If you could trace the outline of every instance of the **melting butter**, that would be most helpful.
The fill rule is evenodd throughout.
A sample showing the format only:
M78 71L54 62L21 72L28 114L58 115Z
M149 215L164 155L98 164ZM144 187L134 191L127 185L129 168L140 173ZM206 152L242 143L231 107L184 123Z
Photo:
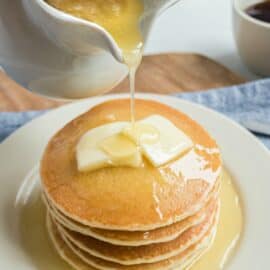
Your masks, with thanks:
M142 158L138 148L135 143L123 135L121 134L117 134L110 137L109 137L102 141L100 146L103 151L110 157L110 161L111 165L116 166L120 166L122 165L134 167L140 167L142 164Z
M155 143L151 143L141 142L141 148L144 155L152 164L153 166L157 167L165 164L172 160L186 151L192 147L193 143L189 137L181 130L176 127L173 123L164 117L157 115L152 115L140 121L141 124L154 126L159 133L159 139Z
M159 142L160 134L159 130L152 125L151 124L147 124L142 121L136 123L132 124L127 127L122 131L125 136L129 138L133 141L138 145L140 145L144 143L147 144L151 144Z
M163 117L158 115L152 115L133 124L126 122L116 122L97 127L84 134L77 144L76 151L76 155L79 171L89 171L111 166L123 166L138 167L143 166L142 155L155 167L162 165L179 156L193 145L192 141L170 121Z
M101 143L101 147L108 155L113 157L117 159L120 159L132 156L137 152L137 147L135 143L122 134L118 134L107 138Z
M118 134L128 125L127 122L114 122L116 123L107 124L93 129L85 133L80 139L76 147L76 156L78 168L79 171L90 171L98 169L109 166L113 164L113 162L110 158L100 147L101 142L110 137Z

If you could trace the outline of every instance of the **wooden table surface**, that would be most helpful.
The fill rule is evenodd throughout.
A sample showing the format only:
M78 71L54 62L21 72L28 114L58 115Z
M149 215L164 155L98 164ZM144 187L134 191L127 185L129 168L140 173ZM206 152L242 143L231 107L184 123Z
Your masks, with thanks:
M157 55L145 56L141 65L137 73L136 88L143 92L150 92L162 94L169 94L186 91L195 91L238 84L245 82L245 79L232 72L223 66L203 56L195 54L181 54L171 53ZM45 98L32 93L20 86L0 70L0 111L17 111L36 110L52 108L64 104L58 101ZM128 92L128 82L127 78L110 93L124 92Z

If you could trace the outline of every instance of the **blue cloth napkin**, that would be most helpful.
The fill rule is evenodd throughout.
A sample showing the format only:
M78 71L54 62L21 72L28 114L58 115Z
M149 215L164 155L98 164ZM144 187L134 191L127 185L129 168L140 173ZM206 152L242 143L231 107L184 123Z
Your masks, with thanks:
M240 123L246 120L256 120L270 123L270 79L265 79L236 86L210 90L206 91L191 93L183 93L175 95L175 96L201 104L220 112ZM44 111L30 111L32 112L12 113L13 112L0 113L0 141L1 141L18 128L30 120L46 112ZM259 135L257 133L258 138L262 140L265 145L270 148L270 137Z

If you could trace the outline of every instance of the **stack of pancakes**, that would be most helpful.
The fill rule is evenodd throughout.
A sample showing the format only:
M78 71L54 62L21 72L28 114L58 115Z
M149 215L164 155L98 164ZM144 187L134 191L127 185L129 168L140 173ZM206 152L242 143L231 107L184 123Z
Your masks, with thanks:
M136 100L136 118L141 119L154 114L159 114L168 119L189 136L194 141L194 147L183 155L163 166L156 168L150 165L146 160L144 168L116 167L105 168L86 173L78 172L75 155L76 145L83 134L94 127L115 121L129 121L129 99L110 101L97 106L68 124L51 139L45 151L41 165L41 173L44 203L47 209L47 227L54 246L61 257L77 270L99 269L188 269L208 249L214 239L219 213L219 192L221 168L220 154L216 143L201 126L184 114L157 102L141 100Z

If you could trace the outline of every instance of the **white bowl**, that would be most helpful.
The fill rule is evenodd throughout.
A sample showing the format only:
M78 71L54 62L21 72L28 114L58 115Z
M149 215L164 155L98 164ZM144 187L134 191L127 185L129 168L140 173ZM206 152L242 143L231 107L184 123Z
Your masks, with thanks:
M250 69L257 74L265 76L270 76L270 23L267 23L260 20L255 19L248 15L245 10L250 6L263 1L257 0L233 0L233 27L235 40L238 47L239 53L242 59Z

